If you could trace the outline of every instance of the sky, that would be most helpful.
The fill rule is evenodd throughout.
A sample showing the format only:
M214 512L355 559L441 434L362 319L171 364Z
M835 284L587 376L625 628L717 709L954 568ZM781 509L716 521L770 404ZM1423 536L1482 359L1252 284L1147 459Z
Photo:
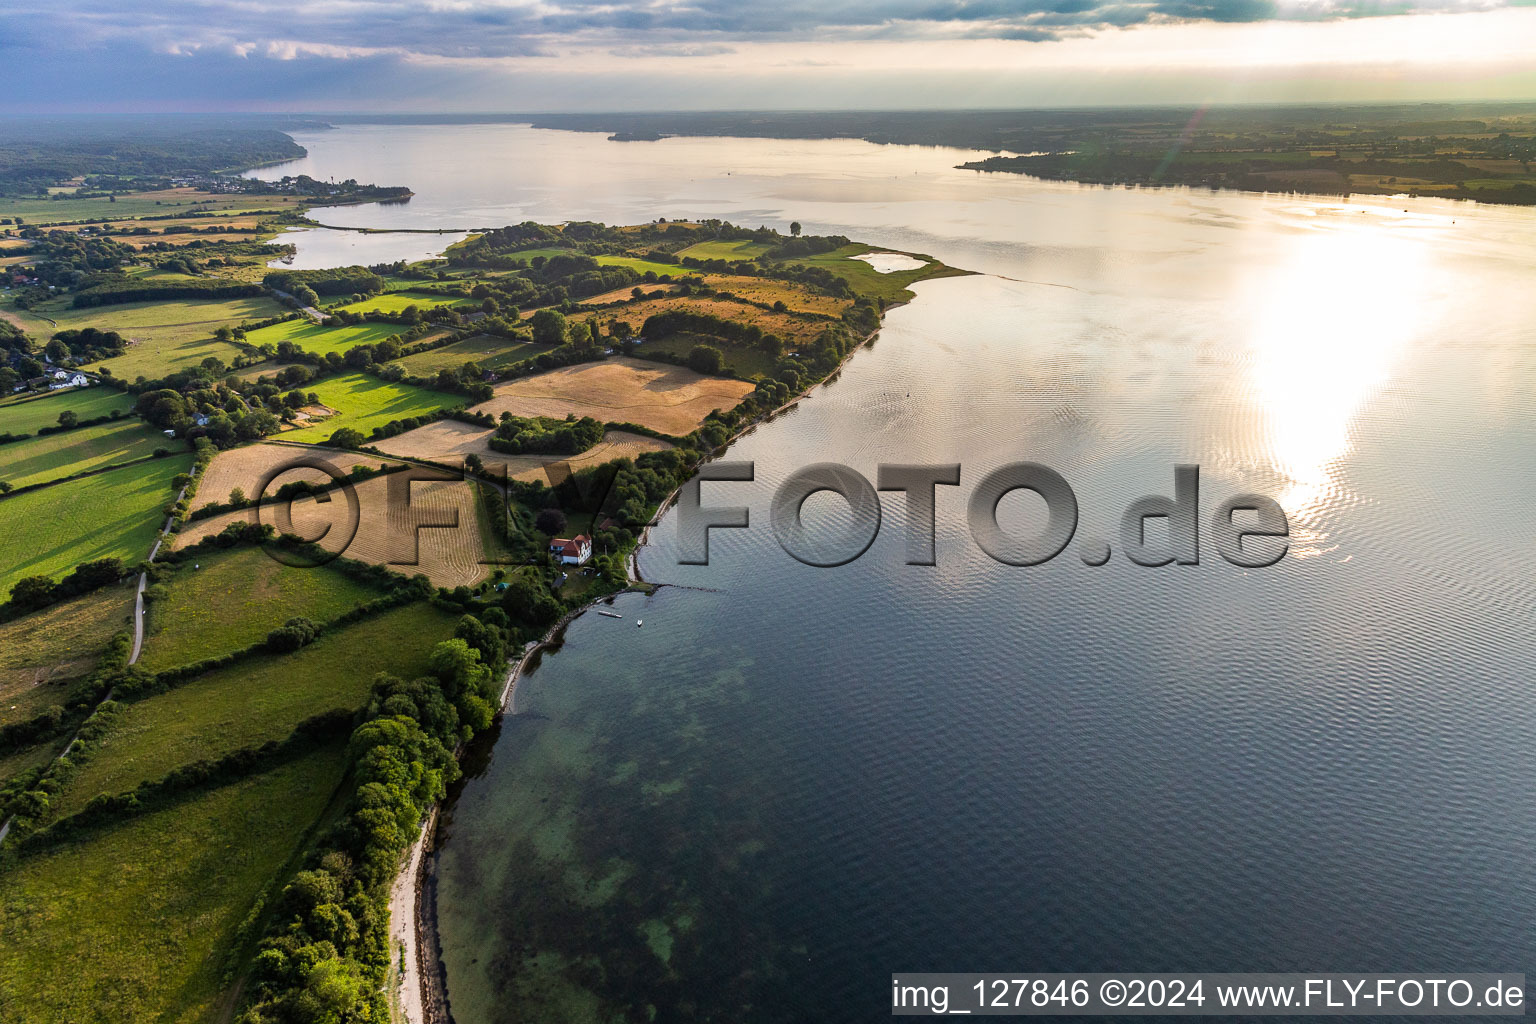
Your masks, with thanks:
M220 111L509 112L710 109L914 109L1196 103L1536 99L1536 0L777 0L429 0L0 0L0 68L4 68L3 112Z

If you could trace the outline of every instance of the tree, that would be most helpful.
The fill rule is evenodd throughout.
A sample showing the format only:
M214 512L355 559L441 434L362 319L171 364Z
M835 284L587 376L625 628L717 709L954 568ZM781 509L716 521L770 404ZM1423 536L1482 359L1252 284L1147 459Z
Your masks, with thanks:
M21 579L12 588L10 596L10 605L19 610L31 610L44 607L53 602L57 594L57 586L48 576L32 576Z
M688 357L688 366L700 374L719 374L724 366L724 358L721 350L713 346L701 344L693 347L690 351Z
M65 410L58 415L58 423L61 428L68 429L76 427L79 422L79 416L74 410Z
M44 350L48 360L56 364L62 363L70 358L71 351L68 345L56 336L47 343Z
M802 229L802 225L797 221L793 221L790 226L791 236L796 237L800 236Z
M230 491L228 498L228 503L232 505L243 505L246 500L246 496L242 488L236 487Z
M318 294L310 286L301 284L295 287L293 294L296 300L303 306L314 306L319 300Z
M362 434L354 428L341 428L334 432L329 441L330 446L348 449L355 449L361 446L365 440Z
M633 336L633 327L629 322L622 320L614 320L609 322L609 336L615 340L621 342L628 340Z
M535 524L536 528L546 534L554 536L563 532L567 526L567 519L565 515L560 509L551 507L541 510L536 517Z
M554 309L540 309L532 314L530 321L535 343L552 346L562 344L566 341L567 325L566 318Z

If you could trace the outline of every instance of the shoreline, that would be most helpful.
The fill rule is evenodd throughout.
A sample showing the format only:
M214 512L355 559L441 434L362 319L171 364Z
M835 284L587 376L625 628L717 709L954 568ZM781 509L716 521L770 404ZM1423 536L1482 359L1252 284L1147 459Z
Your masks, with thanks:
M388 918L392 950L401 953L392 970L395 980L389 992L392 1018L408 1024L455 1024L448 1002L437 924L433 868L438 826L448 797L434 803L424 819L416 839L406 851L392 886ZM546 650L561 646L557 639L572 622L601 603L640 587L655 588L667 585L647 582L640 574L639 553L649 542L650 532L674 504L681 484L659 502L655 513L641 531L625 562L628 589L596 597L561 616L538 640L527 643L507 674L496 715L498 720L514 712L517 684L532 659ZM782 403L747 422L703 462L710 461L732 444L806 399L816 388L834 383L854 356L872 344L884 326L885 314L908 303L890 302L881 312L878 325L848 351L828 375ZM977 272L945 267L946 272L911 283L908 287L944 277L971 276ZM455 750L456 758L462 755L463 745Z

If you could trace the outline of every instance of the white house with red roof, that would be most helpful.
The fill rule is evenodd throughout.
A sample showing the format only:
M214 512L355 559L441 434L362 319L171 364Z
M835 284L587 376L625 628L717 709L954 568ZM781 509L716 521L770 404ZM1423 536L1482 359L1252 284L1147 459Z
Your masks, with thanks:
M591 537L582 534L570 539L560 538L551 539L550 550L561 564L576 565L582 565L591 557L592 549Z

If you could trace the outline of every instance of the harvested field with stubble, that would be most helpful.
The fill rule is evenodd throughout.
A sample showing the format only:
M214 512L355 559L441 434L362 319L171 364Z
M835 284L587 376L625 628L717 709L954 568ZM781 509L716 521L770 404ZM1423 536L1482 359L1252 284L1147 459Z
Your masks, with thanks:
M409 506L391 507L388 489L392 476L380 476L355 485L359 511L358 530L342 552L346 557L368 563L383 564L405 575L423 574L436 586L476 585L494 570L487 552L495 549L481 520L474 489L468 481L418 481L411 485ZM347 501L334 491L324 503L308 497L295 499L291 506L292 530L302 537L315 537L331 526L319 543L332 552L346 541ZM256 522L256 509L243 509L190 523L176 538L176 547L185 547L221 531L232 522ZM277 525L274 505L262 509L261 521ZM455 527L411 529L414 524L453 523L457 516Z
M574 471L590 465L598 465L623 457L633 458L645 452L665 450L672 447L669 443L643 435L624 431L608 431L596 446L576 456L536 455L511 455L496 451L487 442L494 431L456 420L441 420L377 443L381 450L406 457L445 462L457 461L470 454L477 454L488 468L504 464L510 477L530 481L547 481L543 467L553 463L565 463Z
M228 502L231 491L238 488L249 498L254 498L264 476L268 473L302 459L321 459L342 473L349 473L354 466L363 465L372 468L399 463L371 455L327 449L311 449L288 444L261 443L220 452L205 470L195 498L189 507L193 510L212 504ZM328 479L322 470L298 469L274 478L267 492L272 494L285 483L302 479L322 484Z
M498 417L505 411L517 416L590 416L605 422L633 423L674 436L686 435L698 427L711 410L734 408L754 386L744 381L703 376L687 368L622 357L594 363L582 363L498 385L494 398L472 408Z

